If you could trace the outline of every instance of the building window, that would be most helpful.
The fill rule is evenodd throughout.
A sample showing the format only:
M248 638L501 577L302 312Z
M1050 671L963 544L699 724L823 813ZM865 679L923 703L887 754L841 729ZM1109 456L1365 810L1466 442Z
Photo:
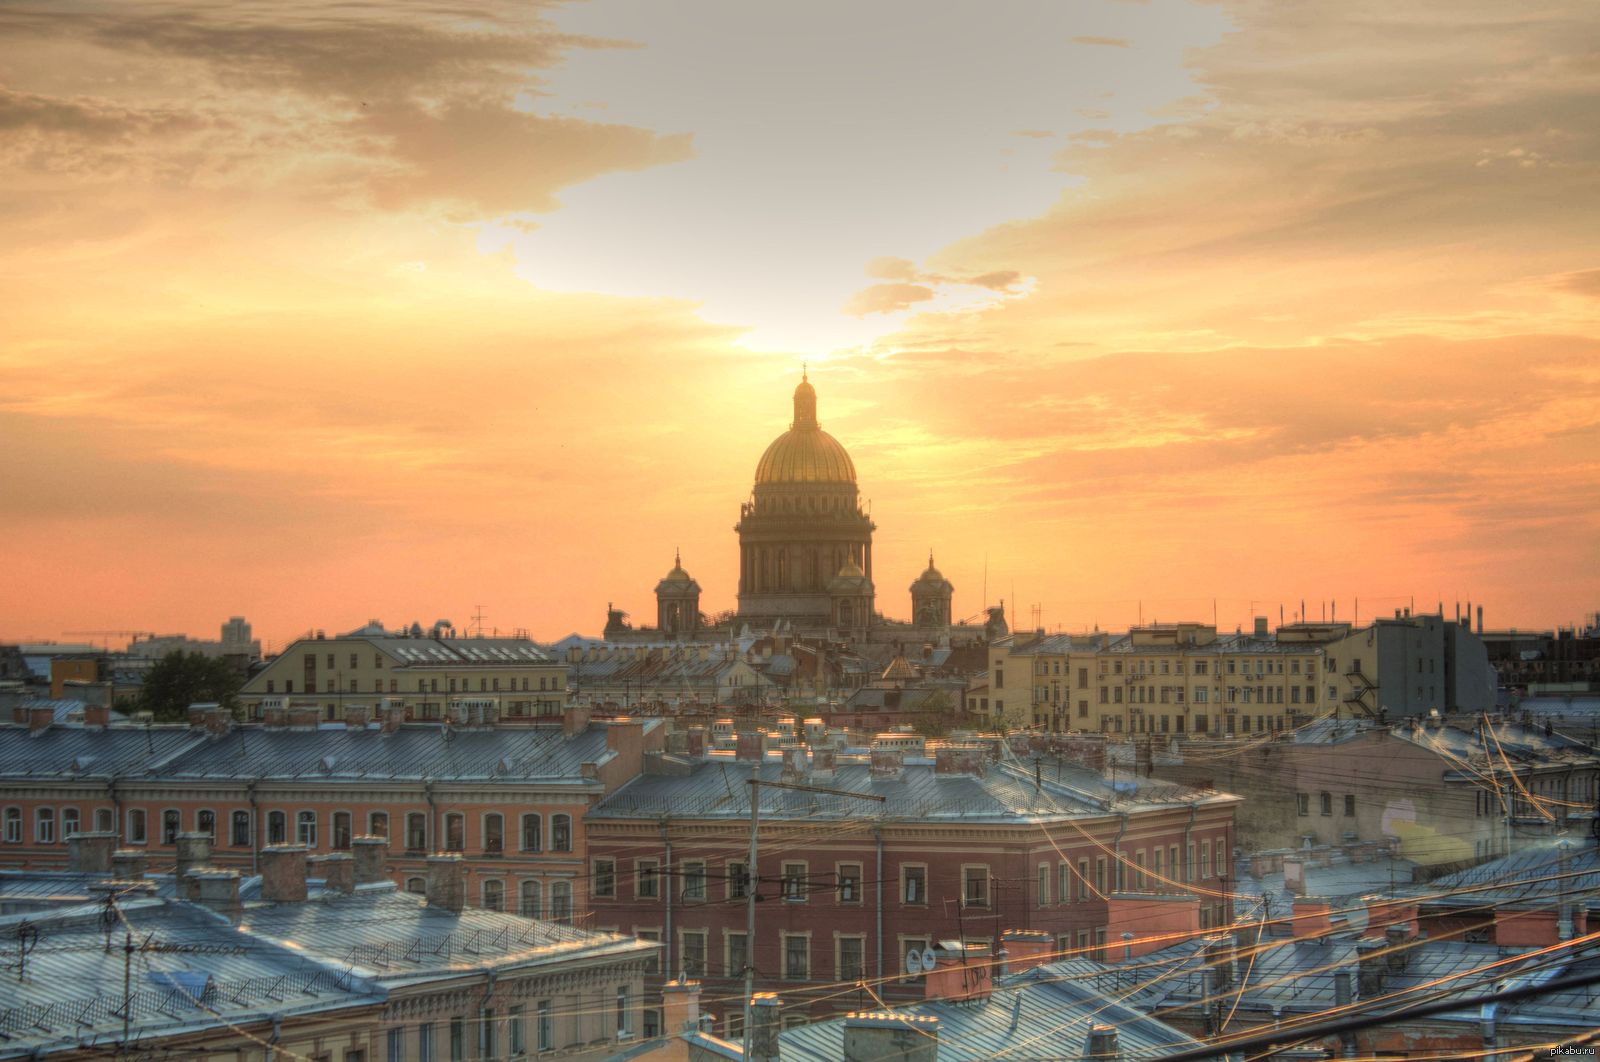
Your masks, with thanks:
M76 807L62 808L61 817L61 826L60 835L64 842L74 834L80 832L80 812ZM202 815L211 813L202 811Z
M1297 812L1298 816L1305 817L1309 815L1309 793L1300 792L1296 794Z
M782 867L782 893L785 900L792 902L802 902L807 898L806 891L808 872L807 864L802 862L785 862Z
M551 820L552 834L552 850L560 852L570 852L572 848L571 825L571 816L564 814L553 815Z
M250 812L242 810L237 810L232 813L231 820L231 845L235 847L251 847L252 835Z
M368 835L387 839L389 834L389 817L386 811L374 811L369 813Z
M697 861L683 863L682 900L705 900L705 863Z
M446 840L445 845L446 850L452 852L463 852L465 848L465 815L460 813L447 813L445 821Z
M1211 844L1209 840L1201 842L1201 856L1200 875L1202 880L1211 878Z
M527 852L539 852L542 847L542 816L536 813L521 815L521 850Z
M489 855L499 855L503 853L503 842L504 820L500 813L489 813L484 816L483 823L483 851Z
M524 1023L524 1006L509 1007L507 1019L507 1028L509 1052L512 1058L520 1058L526 1056L526 1045Z
M783 939L784 971L783 976L785 980L808 980L810 975L809 964L809 936L784 934Z
M864 938L860 936L844 936L838 938L836 967L837 973L837 980L854 982L862 979L864 972L864 955L865 947Z
M147 843L147 812L143 809L130 809L127 814L126 827L127 843L143 845ZM20 824L19 826L19 840L20 838Z
M593 884L592 895L596 897L609 898L615 897L615 861L610 859L595 860L593 867Z
M1347 817L1354 817L1356 813L1356 797L1352 794L1347 794L1344 798L1344 815Z
M482 905L485 910L501 912L504 908L504 883L493 879L483 881L482 890Z
M1039 864L1037 878L1037 905L1042 906L1048 906L1050 902L1050 872L1048 864Z
M747 865L743 862L735 862L731 861L726 864L727 895L731 899L746 898L749 884L748 879Z
M551 883L550 890L550 916L553 920L564 923L570 923L572 915L572 883L563 881Z
M535 880L525 880L520 883L519 890L519 912L523 917L532 918L541 918L543 909L542 900L542 887L540 882Z
M706 930L682 930L680 934L680 950L682 958L682 975L687 978L703 977L706 973Z
M297 816L297 842L308 848L315 848L317 841L317 825L315 811L300 811Z
M4 842L12 844L20 844L22 840L22 812L20 808L9 807L4 810Z
M405 1062L404 1045L404 1030L401 1026L387 1030L386 1037L387 1048L386 1053L386 1062Z
M464 1019L460 1017L452 1017L449 1024L449 1054L450 1062L465 1062L465 1034Z
M901 867L903 903L910 905L924 905L928 904L927 867L921 864L909 864Z
M658 899L660 894L659 863L655 860L641 860L635 861L636 873L636 896L641 899Z
M332 813L331 824L332 837L331 842L332 848L338 850L347 850L351 848L352 842L352 818L349 812L340 811Z
M989 869L987 865L980 866L963 866L963 904L969 907L987 907L989 902Z
M739 977L744 974L748 954L746 933L742 932L726 931L725 936L725 951L726 955L725 972L729 978Z
M618 1039L626 1039L632 1037L631 1026L631 1005L629 989L625 986L619 986L616 992L616 1035Z
M181 830L181 813L175 809L167 809L162 812L162 835L161 844L166 845L174 845L178 834Z
M859 903L861 899L861 864L840 864L837 869L838 879L838 899L840 903Z
M540 1000L536 1005L537 1048L540 1052L554 1050L554 1023L551 1002L547 1000Z
M406 819L406 847L409 851L416 852L425 851L427 846L427 816L423 813L409 813Z
M418 1062L433 1062L433 1023L423 1023L418 1025L417 1034L418 1049L417 1056Z
M1325 791L1320 793L1320 812L1322 816L1331 816L1333 807L1332 797L1330 793Z

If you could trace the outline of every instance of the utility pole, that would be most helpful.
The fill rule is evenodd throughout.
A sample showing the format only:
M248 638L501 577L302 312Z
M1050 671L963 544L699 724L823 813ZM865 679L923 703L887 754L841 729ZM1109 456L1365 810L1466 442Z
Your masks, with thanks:
M746 873L746 904L747 926L744 984L744 1009L743 1050L745 1059L750 1057L753 1011L752 1000L754 985L755 916L756 888L760 878L757 872L759 791L763 787L824 794L885 803L886 796L788 782L763 782L759 776L762 760L757 760L752 766L749 782L751 797L751 826L748 847Z

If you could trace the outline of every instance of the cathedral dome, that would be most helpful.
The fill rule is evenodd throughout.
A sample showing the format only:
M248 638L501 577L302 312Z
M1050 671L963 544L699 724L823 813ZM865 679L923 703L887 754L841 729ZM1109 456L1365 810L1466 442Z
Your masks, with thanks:
M794 420L790 429L772 442L759 460L755 477L756 486L771 484L856 484L856 474L851 458L839 442L819 427L816 416L816 393L804 376L794 395Z

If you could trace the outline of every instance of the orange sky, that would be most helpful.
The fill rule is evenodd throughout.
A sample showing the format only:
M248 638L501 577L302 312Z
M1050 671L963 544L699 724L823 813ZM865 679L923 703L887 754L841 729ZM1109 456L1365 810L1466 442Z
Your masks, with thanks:
M1138 620L1218 617L1225 626L1337 599L1340 613L1482 602L1489 626L1570 624L1600 606L1600 180L1600 12L1593 4L1174 2L1038 5L631 3L482 7L125 2L0 7L0 498L9 562L0 593L0 639L51 638L73 629L147 629L209 636L233 613L277 644L309 628L470 618L547 637L599 630L607 600L648 619L652 589L679 545L710 612L733 606L738 510L763 447L786 426L801 361L810 361L823 426L849 447L876 519L878 606L899 617L930 546L955 586L958 617L1004 596L1022 625L1119 627Z

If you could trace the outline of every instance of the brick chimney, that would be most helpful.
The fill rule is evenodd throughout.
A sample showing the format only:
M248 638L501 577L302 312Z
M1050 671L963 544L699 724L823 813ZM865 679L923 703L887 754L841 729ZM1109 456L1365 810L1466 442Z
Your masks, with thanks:
M319 710L314 706L292 706L287 709L286 716L286 724L290 729L313 730L318 727L320 716Z
M936 1016L884 1011L874 1012L855 1012L847 1015L843 1024L841 1058L854 1062L937 1062L940 1033L940 1021Z
M369 718L369 709L364 705L352 705L345 708L345 721L348 729L357 730L366 728Z
M808 777L810 763L805 746L785 746L782 751L782 761L781 780L790 783L803 783Z
M429 906L460 913L463 907L465 890L463 859L458 853L440 853L427 856L426 901Z
M935 775L963 775L977 777L982 777L986 774L988 763L987 751L979 747L964 746L944 746L935 750Z
M67 836L69 860L69 869L74 872L99 874L112 872L113 855L119 838L115 832L75 832Z
M146 872L148 856L144 849L115 849L111 859L111 872L114 879L121 881L137 881L143 879Z
M1200 927L1200 898L1190 894L1168 894L1150 895L1117 892L1106 899L1107 941L1120 939L1124 931L1132 933L1132 940L1126 951L1126 957L1136 958L1198 935Z
M110 722L110 706L103 704L86 704L83 713L84 726L91 728L106 728Z
M750 1051L745 1062L779 1062L779 1043L781 1000L774 992L757 992L751 998L751 1010Z
M989 999L991 984L992 957L988 946L954 941L940 941L934 948L935 968L924 975L925 998L955 1001Z
M1334 930L1330 917L1331 903L1327 898L1298 896L1293 900L1293 933L1298 938L1312 938L1325 936Z
M691 1032L698 1030L700 1017L699 1005L701 989L701 982L697 980L670 980L663 985L663 1031L669 1038L686 1031Z
M290 902L302 902L306 899L307 849L301 845L271 845L262 849L260 855L260 867L262 879L261 890L262 899L271 903Z
M354 858L349 852L334 852L309 856L307 860L309 877L322 879L324 891L348 894L354 890Z
M380 836L362 835L354 838L352 844L354 856L354 884L359 885L379 883L389 880L384 870L384 864L389 848L388 839Z
M1103 1060L1110 1062L1120 1058L1117 1030L1115 1026L1106 1024L1093 1024L1090 1029L1086 1042L1083 1056L1084 1060Z
M241 914L240 892L240 874L234 870L209 867L201 867L189 871L186 880L191 883L194 891L193 900L236 921Z
M1534 910L1517 910L1498 908L1494 911L1495 923L1494 933L1496 945L1503 948L1508 947L1532 948L1554 945L1560 942L1560 912L1558 908L1550 908Z
M1385 975L1384 949L1386 944L1383 938L1368 936L1357 941L1356 947L1358 962L1358 995L1364 999L1369 999L1383 994Z
M872 777L896 779L900 777L903 765L903 757L901 751L897 749L875 749L870 752L870 772Z
M1298 857L1284 857L1282 867L1285 880L1285 889L1298 896L1305 893L1306 886L1303 860Z
M1411 936L1410 927L1404 924L1389 925L1385 930L1386 960L1387 966L1391 971L1402 972L1406 969L1410 958L1410 950L1408 946Z
M47 706L33 706L28 709L28 723L30 734L38 734L44 732L52 725L54 717L54 708Z
M262 723L263 727L274 728L286 726L287 710L282 704L273 704L271 705L263 705L261 711Z
M198 900L197 887L188 879L189 872L208 865L211 852L211 834L195 831L185 831L177 834L174 874L174 884L177 895L188 900Z
M1001 939L1008 954L1009 972L1019 973L1054 960L1052 939L1049 933L1041 931L1007 930L1002 935Z
M575 706L565 709L562 718L563 732L569 736L574 736L586 730L589 724L591 714L589 706Z
M762 762L764 758L765 742L765 735L759 731L741 730L736 735L735 759L739 762L748 763L755 763Z

